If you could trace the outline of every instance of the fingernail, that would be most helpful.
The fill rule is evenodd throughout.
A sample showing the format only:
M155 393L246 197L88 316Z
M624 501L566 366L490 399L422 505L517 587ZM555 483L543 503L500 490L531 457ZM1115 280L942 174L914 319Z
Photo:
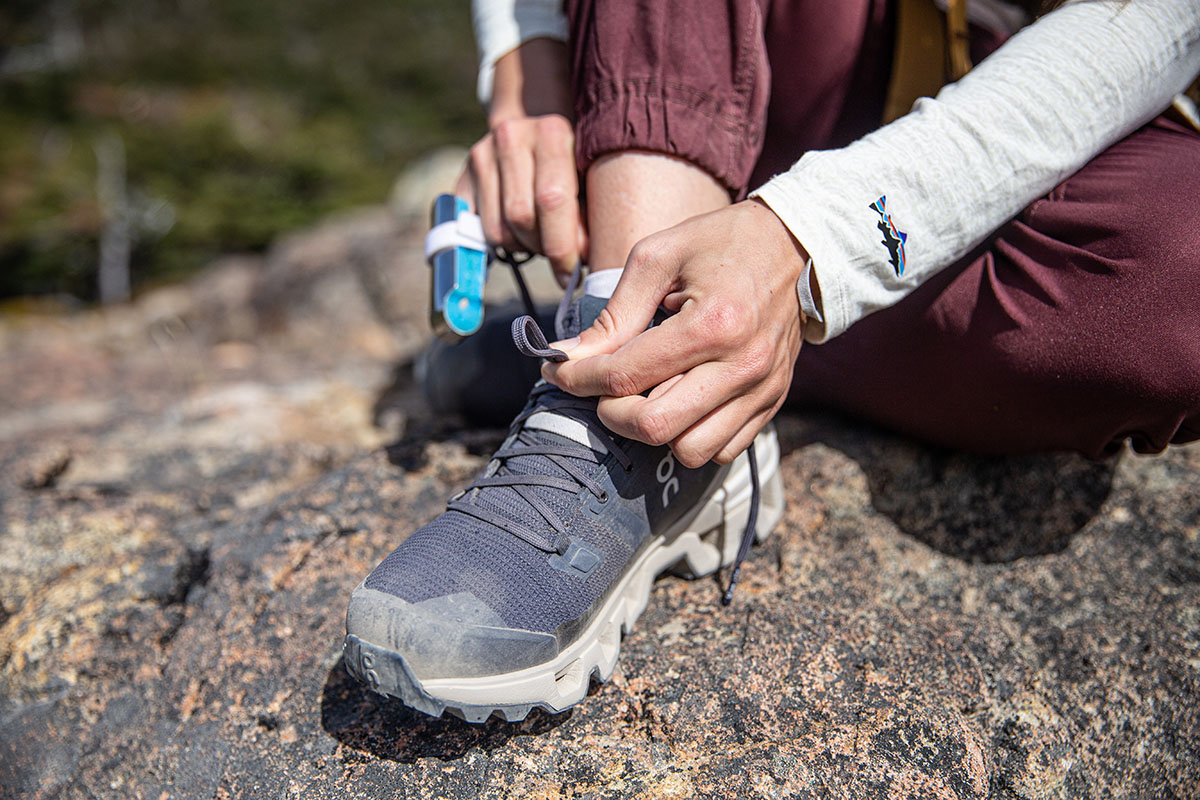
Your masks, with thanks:
M557 349L568 353L573 349L580 344L580 337L573 337L560 341L551 343L549 346L554 349Z

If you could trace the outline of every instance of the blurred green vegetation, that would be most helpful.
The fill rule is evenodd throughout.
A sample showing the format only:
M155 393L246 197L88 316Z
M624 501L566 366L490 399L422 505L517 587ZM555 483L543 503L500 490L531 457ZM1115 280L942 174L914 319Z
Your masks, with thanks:
M129 201L143 231L134 244L132 271L135 288L184 276L220 253L262 249L277 235L341 208L384 201L394 176L415 156L439 145L471 142L483 128L484 118L474 97L475 54L467 0L91 0L7 0L0 9L0 297L53 292L94 299L102 212L96 196L97 146L116 135L124 145Z

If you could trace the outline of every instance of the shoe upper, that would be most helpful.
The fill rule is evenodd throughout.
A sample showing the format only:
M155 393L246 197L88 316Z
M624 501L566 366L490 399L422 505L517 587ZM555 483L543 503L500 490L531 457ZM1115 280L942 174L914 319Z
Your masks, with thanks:
M695 506L722 472L713 464L691 471L676 462L668 447L653 447L607 432L596 415L596 400L576 398L549 384L539 383L485 470L468 488L451 499L445 512L402 542L354 591L347 617L347 632L401 654L419 678L470 677L508 672L547 661L569 644L607 597L641 547ZM572 305L558 334L569 336L590 325L606 301L586 296Z

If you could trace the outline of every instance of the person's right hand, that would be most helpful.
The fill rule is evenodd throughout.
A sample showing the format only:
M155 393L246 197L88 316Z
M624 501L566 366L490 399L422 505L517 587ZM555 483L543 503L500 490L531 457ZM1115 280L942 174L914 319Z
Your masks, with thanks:
M565 50L560 43L545 39L533 39L500 59L495 66L494 93L489 122L490 131L471 148L469 159L454 191L469 201L479 214L487 242L509 249L546 255L558 279L563 283L586 253L587 238L579 197L579 182L575 164L573 127L566 115Z

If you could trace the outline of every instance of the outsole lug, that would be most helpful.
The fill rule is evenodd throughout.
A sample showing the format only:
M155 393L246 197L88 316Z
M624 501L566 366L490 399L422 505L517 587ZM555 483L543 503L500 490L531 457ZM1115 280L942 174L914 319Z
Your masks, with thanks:
M524 721L532 709L532 704L523 704L521 705L499 709L505 720L510 723Z
M495 713L496 709L484 707L465 707L460 709L464 720L471 723L481 724L485 722Z

